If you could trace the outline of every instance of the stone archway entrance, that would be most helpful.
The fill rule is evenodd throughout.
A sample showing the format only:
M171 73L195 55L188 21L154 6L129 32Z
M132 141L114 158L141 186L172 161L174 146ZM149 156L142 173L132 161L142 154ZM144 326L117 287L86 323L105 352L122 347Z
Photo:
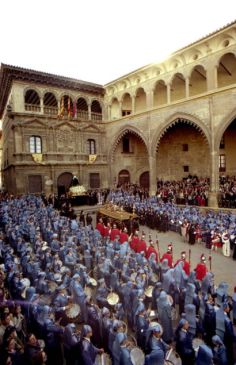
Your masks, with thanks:
M210 149L205 135L199 126L187 119L183 118L178 118L171 123L162 134L157 147L156 163L158 178L164 180L181 180L189 175L201 177L205 178L210 176Z
M66 192L68 192L73 177L72 173L66 172L58 176L57 183L58 192L58 196L60 196L64 194L66 194Z
M139 183L141 187L145 189L149 189L150 185L150 182L149 171L147 171L143 173L140 176Z
M119 172L118 179L118 184L121 185L130 183L130 174L128 170L122 170Z

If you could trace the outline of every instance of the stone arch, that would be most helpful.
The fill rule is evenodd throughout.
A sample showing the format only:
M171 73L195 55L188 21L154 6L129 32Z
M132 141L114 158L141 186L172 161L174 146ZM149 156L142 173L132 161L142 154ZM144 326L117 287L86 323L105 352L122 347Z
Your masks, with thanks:
M62 172L57 178L57 184L58 194L59 196L66 193L68 191L72 181L73 175L71 172Z
M189 79L189 97L203 93L207 91L207 77L206 70L204 66L200 64L197 64L191 69Z
M161 79L160 79L156 81L153 88L153 106L156 107L167 103L167 86L165 80Z
M144 144L146 148L147 152L149 151L148 144L144 136L143 136L141 131L136 128L132 126L128 126L128 125L126 126L121 128L118 132L114 137L112 142L111 143L111 147L108 154L110 157L110 161L112 162L114 158L114 154L116 149L118 145L122 139L126 134L130 133L134 135L140 139Z
M210 173L210 145L205 134L198 124L191 118L181 115L181 117L178 116L171 119L169 123L165 124L160 132L156 141L155 150L153 147L153 156L156 157L156 165L158 176L159 178L171 180L176 179L178 180L191 174L201 177L208 177Z
M218 59L217 66L217 83L218 87L223 87L232 84L236 83L236 53L234 52L226 52Z
M25 98L26 93L30 90L35 91L38 95L40 99L42 96L42 91L38 88L34 86L33 87L27 86L28 87L24 88L24 92L23 93Z
M91 107L90 105L91 111L91 120L96 121L101 121L102 119L103 112L102 107L101 101L96 99L92 99L91 102Z
M218 149L220 144L220 142L224 133L230 125L236 118L236 107L234 110L225 117L224 118L220 124L218 129L216 129L215 138L215 145L216 149Z
M125 184L130 183L130 174L129 170L125 169L123 169L119 171L118 176L118 184L121 185Z
M33 88L27 88L29 89L25 90L24 99L24 106L26 111L40 112L41 111L40 98L40 94Z
M168 118L159 128L158 127L152 141L151 146L152 155L154 155L156 150L157 150L161 139L168 130L174 125L180 122L185 123L191 125L201 133L207 142L209 146L211 145L210 132L209 130L204 123L194 116L186 113L176 113Z
M150 185L150 175L149 171L144 171L139 177L139 184L142 188L149 189Z
M135 90L135 112L139 113L137 112L145 111L147 106L147 96L144 88L142 87L140 87Z
M186 81L184 76L183 73L177 72L172 76L170 84L170 94L171 94L170 98L171 102L179 100L186 98L185 85Z

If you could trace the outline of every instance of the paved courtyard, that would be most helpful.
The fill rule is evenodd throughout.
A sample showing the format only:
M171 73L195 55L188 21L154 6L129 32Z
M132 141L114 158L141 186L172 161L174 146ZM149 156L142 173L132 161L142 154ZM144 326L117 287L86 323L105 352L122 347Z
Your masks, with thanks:
M195 268L200 259L201 254L204 253L207 259L207 265L209 271L210 269L209 255L213 256L212 257L212 271L215 275L215 283L216 287L221 281L226 281L229 285L229 294L232 295L234 286L236 286L236 261L233 260L232 257L226 257L222 255L221 249L218 249L218 253L205 248L205 245L201 244L190 245L184 241L182 236L177 233L170 231L166 233L159 233L155 230L151 230L145 226L140 226L140 235L143 230L146 235L146 241L148 241L148 235L151 234L154 243L158 237L161 256L166 250L169 243L172 242L173 248L174 261L176 261L180 256L181 251L186 251L188 259L189 255L189 248L191 251L191 271ZM96 223L96 211L98 208L98 206L91 207L87 206L81 207L75 207L76 212L79 216L79 213L83 208L85 215L88 211L92 213L94 228Z

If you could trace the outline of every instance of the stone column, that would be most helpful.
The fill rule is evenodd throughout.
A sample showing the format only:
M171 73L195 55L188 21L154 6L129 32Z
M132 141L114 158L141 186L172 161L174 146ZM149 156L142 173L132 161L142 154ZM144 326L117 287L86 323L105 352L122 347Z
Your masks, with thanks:
M156 182L157 180L157 176L156 161L156 157L149 155L149 179L150 183L149 192L150 196L152 196L156 194L157 186Z
M91 103L89 103L88 106L88 120L91 120Z
M131 114L133 115L135 112L135 96L132 96L132 109Z
M44 107L43 99L44 98L40 98L40 113L43 114L44 112L44 108L43 105Z
M171 86L168 82L167 87L167 103L170 104L171 100Z
M122 101L119 101L119 118L123 117L122 116Z
M149 110L153 108L153 94L154 94L153 90L151 90L147 92L146 95L146 110Z
M211 207L218 207L219 184L219 155L217 151L213 150L212 152L211 150L211 157L210 155L211 160L211 164L210 181L210 190L208 200L208 206Z
M189 77L186 77L185 82L185 97L188 98L189 98Z

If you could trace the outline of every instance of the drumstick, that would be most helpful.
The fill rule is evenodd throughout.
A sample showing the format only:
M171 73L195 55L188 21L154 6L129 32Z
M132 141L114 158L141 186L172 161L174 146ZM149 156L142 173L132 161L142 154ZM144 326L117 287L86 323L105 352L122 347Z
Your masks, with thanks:
M173 348L171 348L168 352L166 356L166 360L168 360L173 350Z
M104 358L102 353L101 356L101 365L104 365Z

